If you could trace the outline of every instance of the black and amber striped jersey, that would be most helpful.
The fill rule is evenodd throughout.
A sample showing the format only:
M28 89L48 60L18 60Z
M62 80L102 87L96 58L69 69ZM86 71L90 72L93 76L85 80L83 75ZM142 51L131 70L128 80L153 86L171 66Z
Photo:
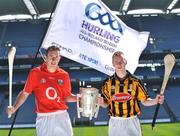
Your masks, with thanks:
M121 79L115 74L105 80L102 87L102 95L104 99L104 101L108 103L109 105L109 114L110 116L119 117L125 117L123 118L131 117L137 115L139 115L141 111L139 104L139 100L140 101L146 100L149 96L144 85L141 80L136 77L133 75L128 71L127 70L127 74L125 78Z

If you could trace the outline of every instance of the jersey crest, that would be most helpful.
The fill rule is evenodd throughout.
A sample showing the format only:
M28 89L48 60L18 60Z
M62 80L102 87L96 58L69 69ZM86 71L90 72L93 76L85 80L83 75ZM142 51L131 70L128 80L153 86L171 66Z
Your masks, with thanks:
M58 84L61 85L63 84L63 80L59 79L58 80Z
M115 91L115 86L113 84L111 87L111 92L114 93Z
M46 83L46 79L44 78L42 78L41 81L42 84Z
M129 87L128 92L132 92L132 84L130 84Z

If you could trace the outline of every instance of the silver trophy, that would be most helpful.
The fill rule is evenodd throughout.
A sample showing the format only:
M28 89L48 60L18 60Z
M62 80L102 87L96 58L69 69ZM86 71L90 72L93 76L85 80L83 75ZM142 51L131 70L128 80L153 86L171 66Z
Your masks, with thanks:
M98 113L99 109L98 100L98 92L99 90L95 88L80 88L80 94L77 95L78 100L77 103L77 108L78 118L80 118L80 116L87 117L91 120L93 116L94 117L97 118Z

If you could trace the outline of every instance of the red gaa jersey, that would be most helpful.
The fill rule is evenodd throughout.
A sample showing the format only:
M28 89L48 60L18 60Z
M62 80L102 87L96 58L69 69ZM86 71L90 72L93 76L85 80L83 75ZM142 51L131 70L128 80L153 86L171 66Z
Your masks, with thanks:
M24 90L28 93L32 93L33 90L35 96L36 102L36 109L35 109L37 113L46 113L55 112L59 110L66 110L67 108L65 100L71 93L71 86L70 81L69 74L62 69L58 67L58 68L55 73L50 73L47 69L47 67L45 63L40 66L35 68L30 71L28 78L26 82Z

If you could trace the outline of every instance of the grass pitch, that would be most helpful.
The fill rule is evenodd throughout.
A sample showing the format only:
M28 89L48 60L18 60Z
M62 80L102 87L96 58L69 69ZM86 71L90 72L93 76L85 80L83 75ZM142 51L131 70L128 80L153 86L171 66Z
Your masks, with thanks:
M156 124L156 128L152 131L151 124L146 124L142 125L143 132L143 136L180 136L180 123L166 123L164 124ZM92 127L75 127L73 128L74 134L74 136L108 136L107 134L107 130L108 130L107 126L96 126ZM11 136L35 136L35 129L13 129ZM8 136L8 129L1 129L0 132L0 136Z

